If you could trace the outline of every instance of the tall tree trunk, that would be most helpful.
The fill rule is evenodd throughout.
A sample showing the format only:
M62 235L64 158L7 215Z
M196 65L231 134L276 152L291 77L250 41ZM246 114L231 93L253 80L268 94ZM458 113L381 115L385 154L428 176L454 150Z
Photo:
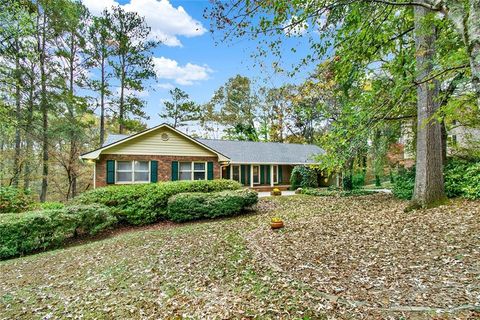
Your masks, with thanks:
M101 147L104 143L105 139L105 89L106 91L105 84L105 58L104 53L102 50L101 63L101 78L100 99L100 145Z
M40 96L41 94L40 108L42 116L42 180L40 198L40 202L45 202L47 197L49 165L48 128L48 109L46 79L47 76L45 68L46 60L46 25L47 21L46 14L44 11L43 16L43 24L40 31L39 40L39 51L40 55L39 57L40 71L41 89Z
M15 142L15 151L13 163L13 169L12 186L17 187L19 183L19 178L21 170L21 132L21 125L22 120L21 111L21 76L19 52L18 40L15 44L16 53L15 70L15 81L16 79L15 88L16 119Z
M121 61L121 69L122 69L121 73L120 86L121 86L120 90L119 117L119 133L122 134L124 130L124 114L125 112L124 107L125 109L124 102L124 93L126 76L125 71L125 62L124 57L120 57Z
M67 194L67 198L74 198L77 192L76 189L77 180L76 176L77 142L76 143L75 129L71 128L70 131L70 145L68 165L67 173L69 182L69 193ZM74 92L74 83L75 55L76 56L74 35L72 31L71 38L70 48L69 67L69 94L70 98L69 109L69 115L72 123L74 123L75 117Z
M24 189L30 189L31 173L31 163L33 148L33 141L30 133L26 133L26 149L25 164L24 185ZM31 128L33 123L34 101L34 82L35 70L33 65L31 71L29 85L28 111L26 118L25 128L27 132Z
M414 192L410 209L417 208L422 208L434 206L445 200L442 159L442 149L441 126L439 122L432 118L438 107L438 101L434 101L438 98L439 88L438 81L435 80L424 82L430 75L433 69L433 62L435 51L436 30L432 23L425 23L426 19L432 12L431 10L420 6L415 6L414 10L414 14L417 80L420 83L417 88L417 122L416 171ZM422 3L427 0L421 0Z

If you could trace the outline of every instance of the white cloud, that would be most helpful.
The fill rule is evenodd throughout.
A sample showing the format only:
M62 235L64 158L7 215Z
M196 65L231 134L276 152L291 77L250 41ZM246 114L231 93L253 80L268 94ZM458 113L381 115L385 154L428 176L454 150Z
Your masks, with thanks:
M176 83L180 85L191 85L197 81L208 80L211 72L214 72L206 65L202 65L204 66L188 63L183 66L179 65L177 61L163 57L154 57L153 59L155 66L155 70L157 77L161 79L172 80Z
M132 12L136 12L141 16L145 17L147 23L151 28L151 36L156 38L168 46L180 46L182 45L177 36L195 37L204 34L206 30L199 21L195 20L186 12L182 6L175 7L167 0L130 0L130 2L124 5L121 5L124 10ZM114 0L83 0L84 5L88 7L92 13L97 15L101 13L104 8L110 8L114 5L120 5Z
M158 83L156 86L160 89L169 90L174 89L174 85L170 83Z

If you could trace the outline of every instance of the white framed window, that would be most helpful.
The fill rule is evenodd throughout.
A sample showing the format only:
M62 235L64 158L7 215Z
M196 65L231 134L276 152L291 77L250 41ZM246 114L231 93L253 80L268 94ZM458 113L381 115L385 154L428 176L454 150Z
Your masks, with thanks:
M179 180L206 180L207 178L207 167L206 162L180 162L179 165Z
M255 164L252 168L253 172L253 184L260 184L260 166L256 165Z
M232 180L240 182L241 167L238 165L232 165Z
M278 165L273 165L273 179L275 184L278 184Z
M193 180L206 180L207 176L206 169L206 163L204 162L193 162Z
M116 161L115 180L116 184L141 183L146 183L150 182L150 161L136 161Z

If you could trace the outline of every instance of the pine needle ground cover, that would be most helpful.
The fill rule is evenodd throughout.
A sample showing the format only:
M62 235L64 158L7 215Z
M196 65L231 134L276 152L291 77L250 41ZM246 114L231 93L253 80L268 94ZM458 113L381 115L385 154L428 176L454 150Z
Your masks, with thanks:
M342 319L362 318L423 319L474 319L479 317L480 275L480 201L454 200L447 206L405 214L403 210L407 203L387 195L377 194L357 197L316 197L303 195L261 199L254 214L211 221L169 225L165 228L147 227L94 242L16 259L0 262L0 319L82 318L87 319L231 318ZM271 217L282 217L286 227L276 232L270 229Z

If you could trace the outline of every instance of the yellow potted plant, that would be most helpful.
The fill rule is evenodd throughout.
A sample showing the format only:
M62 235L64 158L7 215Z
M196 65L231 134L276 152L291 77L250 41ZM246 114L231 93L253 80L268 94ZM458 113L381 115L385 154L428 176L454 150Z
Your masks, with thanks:
M274 196L279 196L283 193L277 188L275 188L271 191L271 195Z
M279 229L284 227L284 223L282 219L278 217L275 217L271 219L271 228L274 229Z

